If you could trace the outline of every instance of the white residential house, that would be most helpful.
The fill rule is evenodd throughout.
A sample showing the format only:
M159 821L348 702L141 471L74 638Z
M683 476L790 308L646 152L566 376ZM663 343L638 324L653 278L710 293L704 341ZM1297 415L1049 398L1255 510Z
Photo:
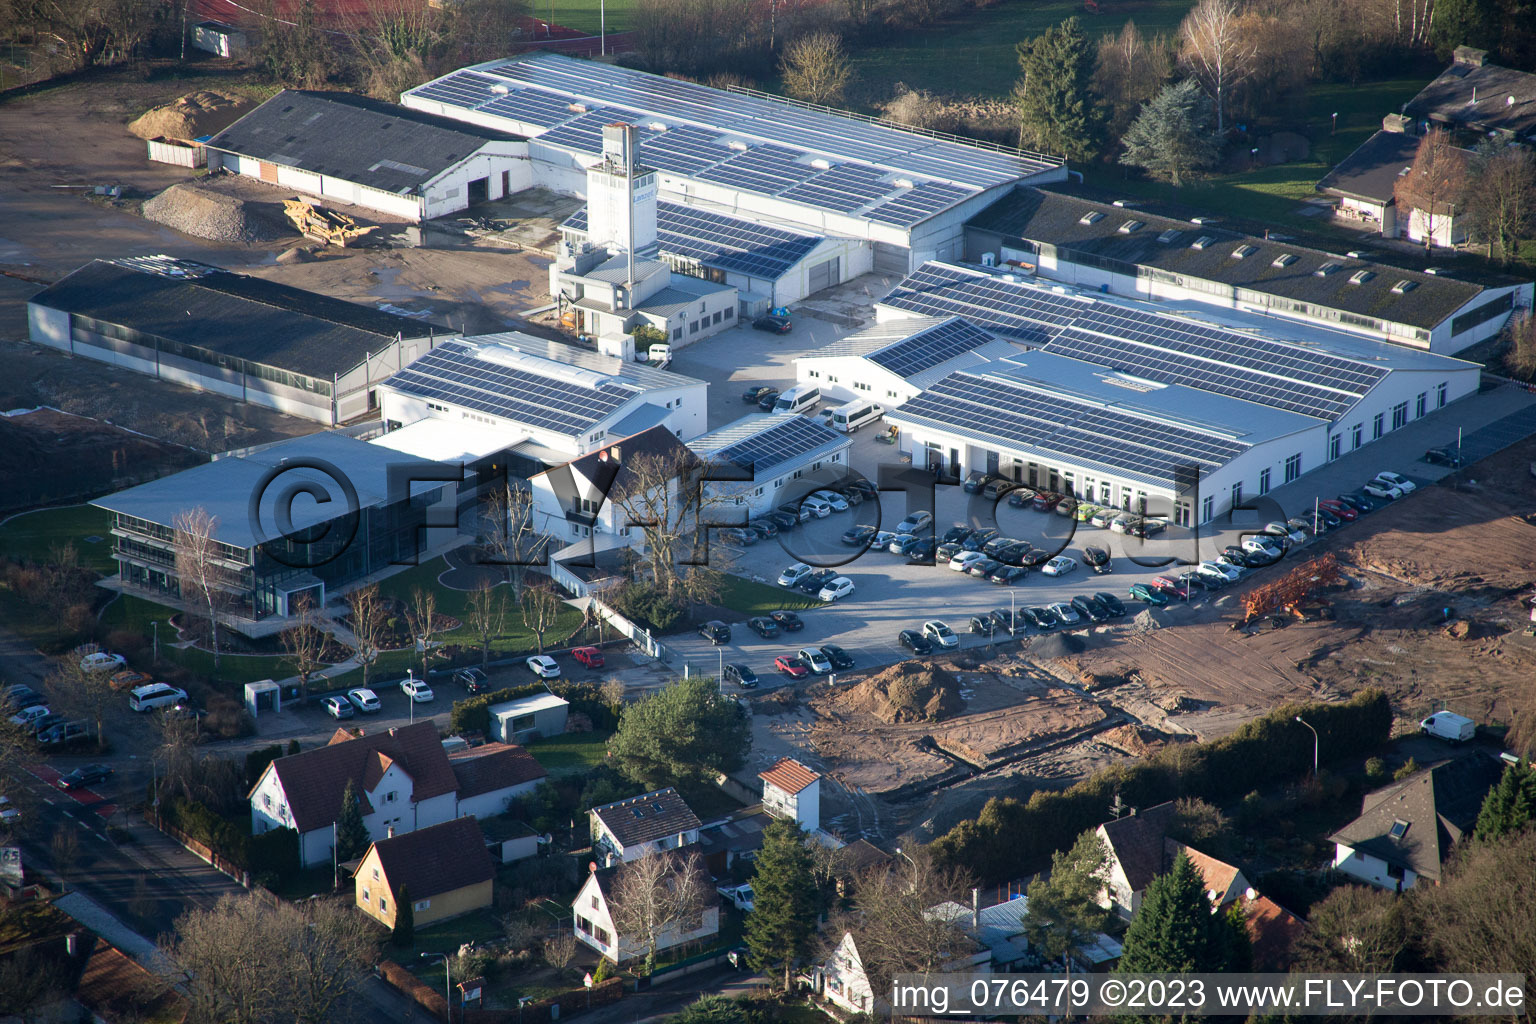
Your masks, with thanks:
M594 853L606 867L637 860L653 853L675 850L698 842L701 822L673 787L664 789L593 808L589 812Z
M646 944L635 937L622 934L615 923L609 903L611 883L616 872L612 870L601 870L590 873L573 903L573 929L578 940L612 962L621 963L646 955ZM711 904L695 922L673 923L658 936L657 949L662 951L687 943L709 938L719 932L719 907Z
M852 934L847 932L832 955L815 972L816 987L822 997L834 1006L850 1013L873 1013L875 1009L875 997Z
M635 487L635 474L626 468L639 461L682 468L698 461L667 427L657 425L626 435L614 432L608 445L529 478L533 530L554 540L555 551L574 545L593 553L628 546L643 554L645 549L645 530L630 524L631 516L624 508L621 494ZM676 477L669 473L669 496L638 502L646 510L678 507Z
M791 758L785 757L776 762L771 768L758 774L763 784L763 808L769 815L794 819L806 833L819 831L819 800L820 774Z

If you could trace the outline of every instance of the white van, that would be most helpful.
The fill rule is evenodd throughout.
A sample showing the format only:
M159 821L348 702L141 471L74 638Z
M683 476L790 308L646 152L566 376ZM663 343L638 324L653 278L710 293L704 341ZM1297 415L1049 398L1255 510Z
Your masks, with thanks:
M819 388L808 385L798 385L781 393L773 409L775 414L792 413L800 413L814 408L821 400Z
M829 424L832 428L851 435L863 426L881 419L884 413L883 407L869 400L855 400L832 410Z
M147 711L157 708L173 705L187 697L186 691L162 683L154 683L133 689L130 694L130 709L136 711Z

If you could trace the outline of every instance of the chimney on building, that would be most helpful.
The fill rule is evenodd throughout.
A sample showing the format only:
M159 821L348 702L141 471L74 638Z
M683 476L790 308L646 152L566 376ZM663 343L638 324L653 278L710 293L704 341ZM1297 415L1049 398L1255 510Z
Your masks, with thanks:
M395 829L393 825L387 826L387 838L393 839L395 835Z

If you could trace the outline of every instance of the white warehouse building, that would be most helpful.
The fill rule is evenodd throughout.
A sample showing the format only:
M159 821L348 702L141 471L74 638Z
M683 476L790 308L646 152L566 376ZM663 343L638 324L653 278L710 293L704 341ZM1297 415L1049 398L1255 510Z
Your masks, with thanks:
M826 240L840 239L800 273L776 280L770 294L765 282L743 287L744 301L783 304L870 271L901 275L928 259L961 257L964 222L1019 183L1063 180L1067 172L1059 159L955 138L744 90L722 90L597 62L544 53L493 61L460 70L401 94L408 107L528 138L533 181L558 192L586 196L587 169L602 158L604 126L628 123L640 131L639 164L656 172L659 201Z
M386 213L414 222L459 212L479 201L501 198L532 186L526 142L514 134L461 122L348 93L282 90L207 142L210 171L216 167L315 196Z
M720 467L705 485L706 491L719 495L743 510L745 516L755 517L783 502L802 498L812 486L791 487L795 481L825 474L827 483L847 470L851 438L830 428L817 418L788 414L751 414L687 443L689 448L703 460Z
M992 335L958 316L899 318L880 323L795 360L797 383L818 387L824 398L836 401L871 400L888 411L921 393L924 389L956 371L982 365L1020 352L1020 347Z
M887 416L914 462L950 473L993 472L1042 489L1068 492L1094 503L1157 513L1156 497L1178 525L1208 522L1248 497L1260 495L1478 390L1479 365L1282 320L1124 300L1037 282L1000 269L934 263L903 281L877 308L882 323L914 316L960 315L1033 349L947 376Z

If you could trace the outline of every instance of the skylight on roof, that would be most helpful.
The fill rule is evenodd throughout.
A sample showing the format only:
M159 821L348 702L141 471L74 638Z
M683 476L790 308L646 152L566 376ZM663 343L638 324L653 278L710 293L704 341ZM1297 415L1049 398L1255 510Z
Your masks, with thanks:
M1105 216L1101 211L1089 211L1080 218L1079 223L1086 226L1095 224Z
M1131 220L1125 222L1118 228L1118 232L1124 234L1129 234L1134 232L1145 226L1145 222L1141 220Z
M1167 229L1158 236L1158 241L1165 244L1170 243L1179 237L1183 232L1178 229Z
M1314 271L1314 276L1322 277L1326 277L1341 269L1341 265L1334 261L1327 261Z
M1390 837L1394 840L1399 840L1403 839L1409 827L1409 823L1399 819L1394 821L1389 833Z
M1235 248L1231 255L1235 259L1243 259L1257 252L1257 247L1249 244L1245 244Z
M1417 282L1406 279L1398 281L1391 289L1394 294L1404 294L1414 289L1418 286Z
M1298 258L1295 254L1287 253L1283 253L1275 258L1272 262L1272 267L1281 268L1287 267L1296 262Z
M1355 272L1350 278L1350 283L1354 285L1360 285L1366 283L1374 277L1375 273L1369 270L1362 269Z
M1190 248L1198 250L1202 250L1215 241L1214 236L1202 235L1191 244Z

